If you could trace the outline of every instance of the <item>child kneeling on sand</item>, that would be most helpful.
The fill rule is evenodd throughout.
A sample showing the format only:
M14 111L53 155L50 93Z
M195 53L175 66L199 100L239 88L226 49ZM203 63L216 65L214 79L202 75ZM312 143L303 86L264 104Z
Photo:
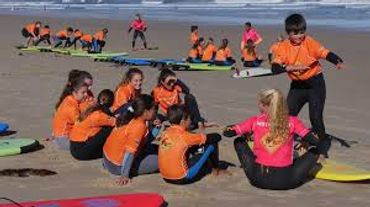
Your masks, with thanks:
M279 90L273 89L262 91L258 96L259 102L258 104L261 114L249 118L244 122L228 127L224 132L224 136L230 137L243 135L247 133L253 133L253 150L248 146L246 137L240 137L234 140L234 146L242 167L251 184L259 188L277 190L284 190L296 188L304 183L309 176L310 171L314 168L321 155L326 154L329 147L326 143L319 139L303 125L301 121L296 117L288 115L288 110L284 96ZM313 146L303 155L293 160L293 134L298 135L305 142Z
M190 114L184 105L174 105L169 108L167 115L171 126L164 131L160 139L160 144L158 158L159 169L162 177L166 182L174 184L187 184L192 183L200 179L212 170L215 174L219 174L220 170L219 166L218 143L221 139L220 135L215 133L206 135L201 133L199 134L195 134L188 131L191 123ZM199 153L199 149L204 149L203 153ZM203 144L205 148L198 148Z

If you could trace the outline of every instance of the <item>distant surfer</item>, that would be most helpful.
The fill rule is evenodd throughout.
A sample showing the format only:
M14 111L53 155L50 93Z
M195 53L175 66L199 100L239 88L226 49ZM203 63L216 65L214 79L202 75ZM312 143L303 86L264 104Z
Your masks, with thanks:
M147 44L146 39L144 33L147 29L147 25L146 24L142 19L140 14L136 14L135 17L135 18L132 22L128 31L128 35L132 30L134 30L132 44L132 50L135 50L135 45L137 37L139 36L143 42L144 48L147 49Z

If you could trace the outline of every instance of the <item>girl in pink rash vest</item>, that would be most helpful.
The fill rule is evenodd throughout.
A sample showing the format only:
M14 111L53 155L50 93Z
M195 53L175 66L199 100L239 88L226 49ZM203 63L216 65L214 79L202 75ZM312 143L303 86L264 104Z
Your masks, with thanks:
M132 30L132 29L134 30L132 44L132 49L135 50L135 45L137 37L139 36L143 42L144 47L145 49L147 48L147 44L146 39L144 33L146 31L147 27L146 23L141 19L141 15L136 13L135 18L132 22L128 31L129 34Z
M240 137L234 140L234 146L239 159L247 177L252 185L259 188L277 190L284 190L296 188L304 183L310 175L310 171L317 165L317 161L322 157L321 155L326 154L330 146L325 140L321 141L312 133L302 123L297 117L289 116L286 102L282 92L276 89L271 89L261 92L258 96L259 102L258 104L261 114L252 117L241 123L226 128L223 135L227 137L240 136L247 133L253 133L253 150L248 146L246 137ZM313 146L304 154L294 160L293 153L294 135L298 135L303 142Z

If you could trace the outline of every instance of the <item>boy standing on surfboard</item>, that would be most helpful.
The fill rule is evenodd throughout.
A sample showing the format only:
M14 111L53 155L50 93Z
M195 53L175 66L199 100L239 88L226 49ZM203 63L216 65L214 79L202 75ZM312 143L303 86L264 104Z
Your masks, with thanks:
M295 116L296 117L307 101L309 105L309 113L312 129L318 135L320 139L326 139L330 142L330 138L326 136L323 118L323 113L326 96L326 88L324 79L319 61L319 59L325 59L335 65L338 70L344 68L343 61L340 57L324 47L317 41L308 35L306 33L306 22L304 18L301 14L293 14L285 19L285 29L289 38L281 42L272 62L272 72L275 74L287 72L292 81L287 99L290 115Z

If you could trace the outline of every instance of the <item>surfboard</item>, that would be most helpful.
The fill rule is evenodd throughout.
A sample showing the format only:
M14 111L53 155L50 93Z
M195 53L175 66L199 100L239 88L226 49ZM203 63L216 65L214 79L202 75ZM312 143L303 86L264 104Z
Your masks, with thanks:
M370 180L370 171L364 169L358 168L349 164L333 160L328 159L322 164L322 168L315 173L315 178L325 180L340 182L350 182L359 181Z
M237 79L240 78L246 78L257 77L264 76L273 75L271 69L259 67L255 67L257 68L250 68L235 72L232 77Z
M75 51L70 51L70 55L76 57L108 57L125 56L129 55L125 52L111 52L93 53L89 53L86 51L77 50Z
M49 46L31 46L29 47L18 47L16 48L22 51L31 52L51 52L51 47Z
M136 194L128 194L94 197L81 198L71 199L51 200L43 201L34 201L18 203L21 205L15 205L14 203L10 204L0 204L0 207L12 207L17 206L32 207L30 206L37 207L162 207L165 203L164 199L161 195L153 193L138 193Z
M15 139L1 139L0 142L0 157L5 156L9 156L14 155L31 152L40 149L42 147L37 140L26 138L19 138Z
M9 126L7 123L1 122L0 123L0 133L6 132L8 130Z
M135 66L148 66L152 65L152 59L142 58L127 58L124 60L124 64L126 65Z
M233 67L235 66L217 66L213 64L205 63L179 63L175 64L171 64L171 66L173 69L174 70L189 70L206 71L229 71L235 68Z

